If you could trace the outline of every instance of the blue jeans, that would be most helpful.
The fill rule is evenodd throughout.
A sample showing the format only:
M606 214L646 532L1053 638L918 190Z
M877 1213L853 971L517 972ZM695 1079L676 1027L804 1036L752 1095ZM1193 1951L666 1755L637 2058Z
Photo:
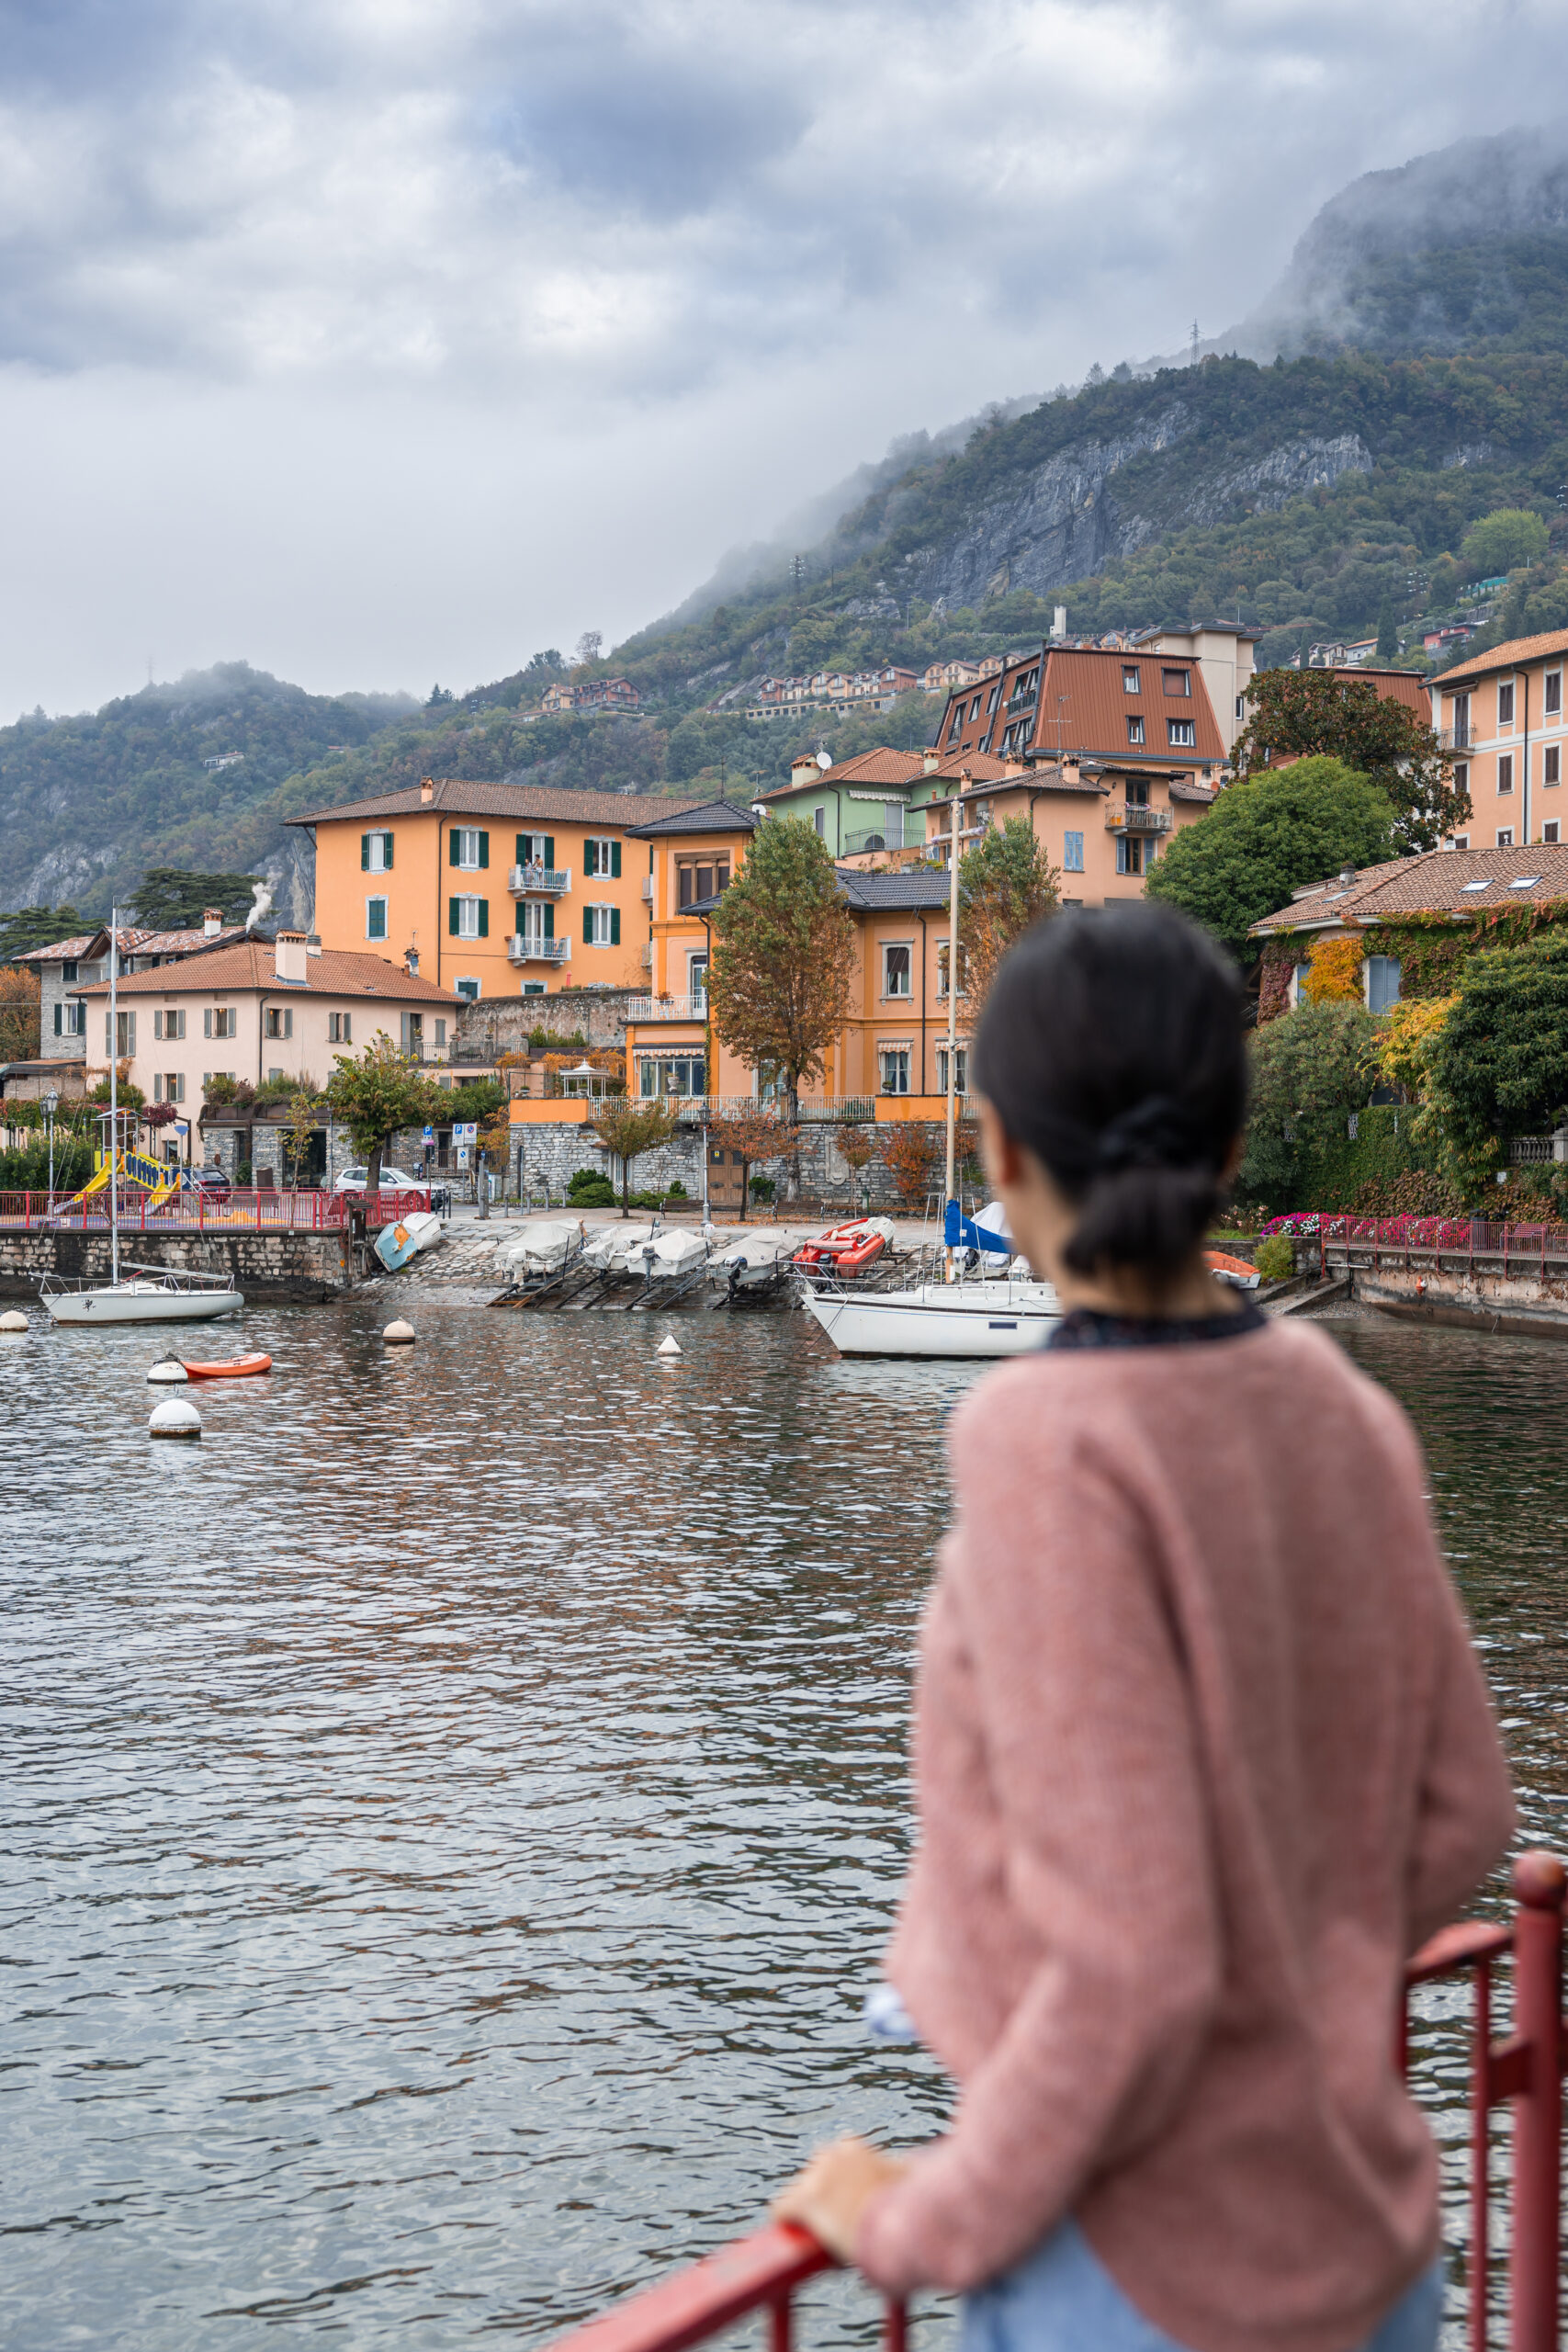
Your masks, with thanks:
M1146 2320L1125 2297L1071 2219L1024 2260L964 2301L959 2352L1183 2352L1183 2348ZM1442 2310L1443 2284L1440 2261L1416 2281L1367 2341L1362 2352L1436 2352Z

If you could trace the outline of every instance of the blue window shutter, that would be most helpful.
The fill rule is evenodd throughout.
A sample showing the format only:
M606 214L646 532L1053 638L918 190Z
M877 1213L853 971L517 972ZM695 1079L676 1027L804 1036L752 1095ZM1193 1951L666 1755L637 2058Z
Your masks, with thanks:
M392 831L389 831L383 835L384 850L384 870L390 871L393 865L393 852L394 839Z
M544 863L547 868L553 869L555 865L555 842L553 837L547 836L545 840L545 847Z
M610 944L619 946L621 940L621 919L620 910L617 907L611 910L611 934Z
M555 937L555 909L553 901L546 900L543 910L544 922L543 936L547 939Z
M612 878L620 878L622 870L622 848L618 839L612 842L611 856L612 860L611 870Z
M479 833L479 866L482 869L488 868L489 859L489 835L487 830L480 830Z
M459 899L455 896L449 899L449 933L456 938L459 933Z
M362 870L369 871L369 834L362 834L361 841L361 863Z
M480 899L478 902L478 935L481 938L488 937L488 899Z

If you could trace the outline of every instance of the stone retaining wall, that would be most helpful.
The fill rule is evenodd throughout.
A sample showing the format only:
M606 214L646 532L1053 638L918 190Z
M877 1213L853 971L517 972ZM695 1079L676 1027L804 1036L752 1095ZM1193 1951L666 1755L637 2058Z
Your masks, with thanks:
M455 1037L456 1048L491 1056L525 1050L531 1030L543 1028L552 1039L583 1036L594 1047L621 1047L625 1046L629 1004L641 991L613 987L558 991L537 997L481 1000L466 1008L457 1017Z
M339 1296L345 1287L345 1238L339 1233L237 1231L216 1234L133 1234L121 1237L122 1273L128 1262L229 1275L248 1299L318 1303ZM111 1240L107 1232L0 1232L0 1296L35 1297L39 1277L51 1272L72 1281L108 1282L111 1269Z
M885 1162L875 1151L864 1169L853 1172L840 1151L836 1126L807 1125L800 1131L800 1184L803 1194L813 1201L842 1202L846 1214L858 1213L864 1203L876 1211L920 1215L924 1204L905 1203ZM518 1179L520 1145L525 1155L527 1179L536 1192L547 1183L551 1193L562 1192L580 1168L611 1173L611 1157L584 1125L530 1123L513 1127L506 1191L514 1197ZM703 1197L703 1131L682 1126L671 1144L643 1155L633 1163L632 1190L665 1188L678 1177L694 1200ZM945 1129L932 1123L924 1128L931 1151L931 1190L941 1192ZM761 1170L777 1183L779 1200L785 1201L790 1172L786 1162ZM857 1130L874 1139L876 1129Z

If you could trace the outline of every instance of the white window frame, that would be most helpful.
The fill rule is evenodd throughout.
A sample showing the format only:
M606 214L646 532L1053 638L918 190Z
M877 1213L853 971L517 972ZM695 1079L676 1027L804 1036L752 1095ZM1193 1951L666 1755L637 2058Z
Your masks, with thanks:
M1562 670L1543 673L1542 688L1543 696L1542 705L1544 718L1561 721L1562 715ZM1551 692L1554 686L1556 691L1555 705L1551 700Z
M1123 663L1122 670L1122 687L1123 693L1136 695L1141 694L1141 665L1131 665Z
M967 1064L969 1049L967 1040L958 1042L956 1048L956 1075L954 1091L957 1098L964 1098L967 1093ZM936 1046L937 1092L944 1098L947 1091L947 1045L944 1038Z
M1130 746L1143 746L1146 741L1145 722L1142 714L1129 714L1127 719L1128 741Z
M374 874L382 874L392 869L387 855L387 849L391 838L390 833L384 830L370 830L367 837L367 871Z
M1512 797L1515 787L1514 756L1512 752L1498 754L1496 765L1496 792L1498 797Z
M1079 874L1085 872L1085 836L1084 831L1064 829L1063 872Z
M584 909L589 920L589 930L585 944L592 946L606 948L612 944L613 918L615 910L612 902L592 902Z
M1561 746L1555 743L1542 746L1542 788L1553 788L1561 784ZM1554 763L1556 772L1551 772Z
M878 1091L893 1097L906 1097L909 1094L911 1047L908 1042L879 1042L877 1048L879 1081ZM889 1065L902 1057L901 1084L888 1084Z
M1514 846L1514 827L1497 828L1495 844L1499 848L1510 848Z
M456 936L463 942L477 943L480 936L479 926L479 909L481 901L478 894L455 894L458 911L458 922Z
M482 992L482 982L479 978L471 976L460 976L453 981L454 991L469 1002L479 1001Z
M1511 729L1515 724L1515 714L1517 704L1515 682L1511 680L1499 681L1497 688L1497 725L1500 732L1505 727ZM1505 700L1507 706L1505 717Z
M1169 748L1195 749L1195 721L1191 719L1168 718L1168 732Z
M909 1002L913 996L914 941L886 941L882 943L882 975L881 996L884 1001ZM905 969L906 986L899 989L890 986L891 976L890 956L900 952L908 959Z
M1560 820L1553 819L1542 823L1542 840L1544 844L1558 844L1560 841Z
M479 860L480 828L454 827L452 836L458 847L458 854L455 864L455 870L465 872L478 872L481 870Z
M587 836L583 844L583 869L585 877L612 878L614 838L609 836Z
M388 937L389 901L386 896L372 895L366 899L366 938L370 941L382 941ZM379 929L376 923L377 910L379 915Z

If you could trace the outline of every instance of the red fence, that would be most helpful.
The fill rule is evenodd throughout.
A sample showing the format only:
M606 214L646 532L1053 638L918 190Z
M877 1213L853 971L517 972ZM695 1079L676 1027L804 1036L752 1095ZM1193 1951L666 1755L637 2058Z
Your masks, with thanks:
M335 1231L342 1227L350 1210L364 1211L368 1227L375 1229L429 1207L427 1196L420 1193L383 1190L373 1195L307 1190L244 1190L220 1195L185 1192L156 1206L150 1205L150 1195L140 1187L122 1187L118 1209L121 1235L260 1230ZM110 1206L107 1190L90 1195L0 1191L0 1230L105 1232L110 1227Z
M1517 1909L1512 1926L1466 1921L1443 1931L1415 1956L1406 1972L1406 1986L1469 1974L1473 1987L1470 2184L1469 2345L1473 2352L1488 2348L1490 2114L1506 2102L1514 2110L1507 2352L1555 2352L1558 2346L1562 2172L1562 2085L1567 2033L1562 2009L1563 1907L1568 1871L1555 1856L1535 1851L1519 1858L1513 1875ZM809 2233L794 2225L773 2224L642 2291L554 2341L547 2352L676 2352L716 2336L754 2312L766 2314L769 2352L791 2352L795 2290L835 2260ZM1510 1953L1514 1963L1513 2031L1499 2042L1492 2037L1493 1971ZM886 2352L906 2352L907 2321L903 2305L889 2303L885 2319ZM1408 2018L1402 2020L1395 2058L1403 2068L1407 2055Z
M1264 1232L1318 1244L1321 1270L1326 1272L1330 1255L1370 1266L1430 1263L1436 1271L1470 1271L1480 1261L1492 1272L1545 1274L1548 1265L1568 1268L1568 1226L1557 1223L1494 1222L1471 1218L1400 1216L1382 1219L1299 1211L1271 1221Z

